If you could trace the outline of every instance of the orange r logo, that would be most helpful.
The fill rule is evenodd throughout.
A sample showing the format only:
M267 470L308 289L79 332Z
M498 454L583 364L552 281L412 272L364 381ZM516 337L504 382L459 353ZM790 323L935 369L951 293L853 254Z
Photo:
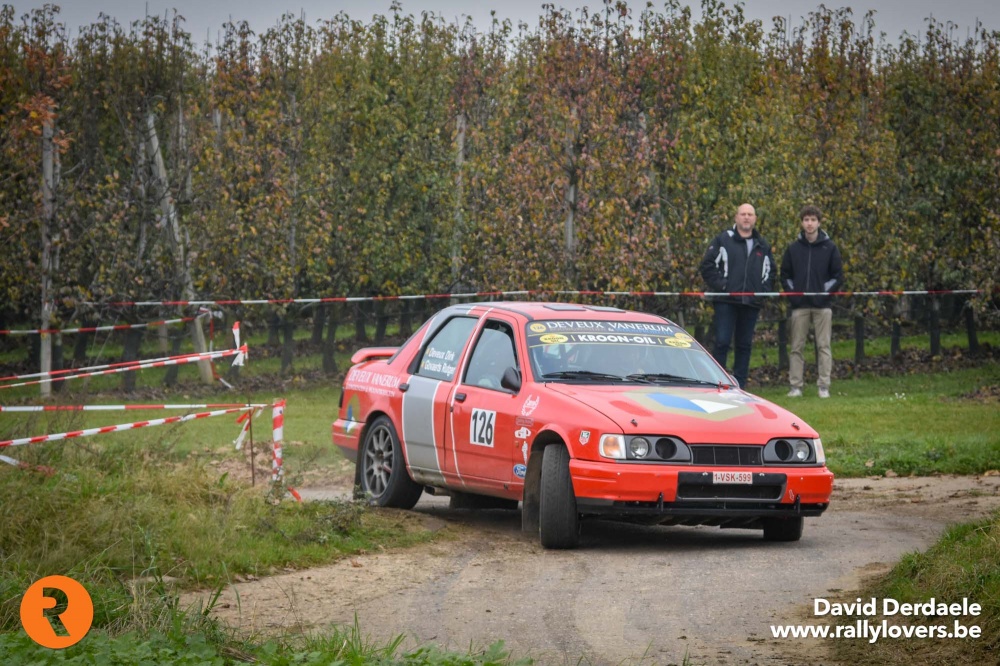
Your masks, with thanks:
M55 649L62 649L76 644L88 633L93 621L93 603L87 590L78 582L66 576L53 575L40 579L30 586L23 596L20 607L21 622L29 637L44 647Z

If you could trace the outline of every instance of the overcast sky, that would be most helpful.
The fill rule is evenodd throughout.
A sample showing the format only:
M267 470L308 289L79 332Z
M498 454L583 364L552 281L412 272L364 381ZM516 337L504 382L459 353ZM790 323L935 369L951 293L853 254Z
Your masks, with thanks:
M214 42L223 24L230 20L247 20L255 31L259 32L275 24L280 16L288 10L296 14L303 12L309 23L346 11L352 18L367 20L374 14L387 14L392 0L372 0L368 2L345 0L150 0L54 0L62 9L60 16L74 36L78 27L95 21L101 12L114 17L125 26L149 13L163 16L169 9L176 9L186 19L185 25L198 44L208 37ZM927 16L957 24L955 37L966 38L978 18L989 30L1000 30L1000 0L864 0L854 3L826 0L825 4L830 8L851 6L858 21L869 8L876 11L876 31L885 32L890 42L896 42L904 30L914 34L922 32ZM485 2L454 0L405 0L402 4L404 12L418 15L424 11L431 11L451 21L468 14L481 30L489 26L491 9L495 8L498 18L535 25L544 0L492 0ZM747 0L744 4L746 17L763 21L765 29L770 29L772 17L779 15L790 18L793 26L819 6L821 0ZM548 0L558 6L575 9L584 6L599 10L604 6L601 1L570 1ZM33 0L0 0L15 7L18 16L45 3ZM637 15L645 5L644 0L631 0L628 4ZM700 2L686 3L694 7L696 17L699 13ZM662 7L662 0L654 0L654 7Z

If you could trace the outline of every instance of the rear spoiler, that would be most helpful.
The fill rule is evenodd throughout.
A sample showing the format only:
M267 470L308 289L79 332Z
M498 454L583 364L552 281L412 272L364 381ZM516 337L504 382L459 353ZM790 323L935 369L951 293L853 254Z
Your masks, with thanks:
M398 351L398 347L370 347L361 349L354 353L350 360L352 365L372 360L383 359L391 357Z

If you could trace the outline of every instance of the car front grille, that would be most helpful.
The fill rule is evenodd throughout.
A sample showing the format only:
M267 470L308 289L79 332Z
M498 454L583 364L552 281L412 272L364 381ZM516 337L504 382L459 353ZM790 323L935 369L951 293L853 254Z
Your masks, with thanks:
M692 462L696 465L739 466L762 466L761 452L763 447L755 446L711 445L690 445L693 458Z

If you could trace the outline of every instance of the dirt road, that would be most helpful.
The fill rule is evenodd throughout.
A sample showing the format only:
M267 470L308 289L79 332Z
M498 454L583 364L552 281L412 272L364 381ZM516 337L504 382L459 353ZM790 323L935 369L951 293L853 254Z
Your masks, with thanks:
M410 645L432 641L459 650L503 639L516 656L531 655L540 664L681 664L686 654L698 664L830 663L821 646L772 640L769 624L809 621L813 599L851 591L865 575L884 571L904 553L928 547L949 523L968 520L1000 506L1000 476L837 480L831 507L823 517L806 520L805 536L799 543L764 543L759 532L713 528L647 527L601 522L585 522L580 549L568 552L546 551L520 531L519 512L450 511L442 498L423 497L417 507L429 529L445 529L448 538L409 550L354 557L332 565L235 585L224 592L214 614L232 624L253 631L293 628L317 632L332 624L350 625L356 616L363 632L379 639L406 633ZM307 496L317 498L339 495L341 488L307 490Z

